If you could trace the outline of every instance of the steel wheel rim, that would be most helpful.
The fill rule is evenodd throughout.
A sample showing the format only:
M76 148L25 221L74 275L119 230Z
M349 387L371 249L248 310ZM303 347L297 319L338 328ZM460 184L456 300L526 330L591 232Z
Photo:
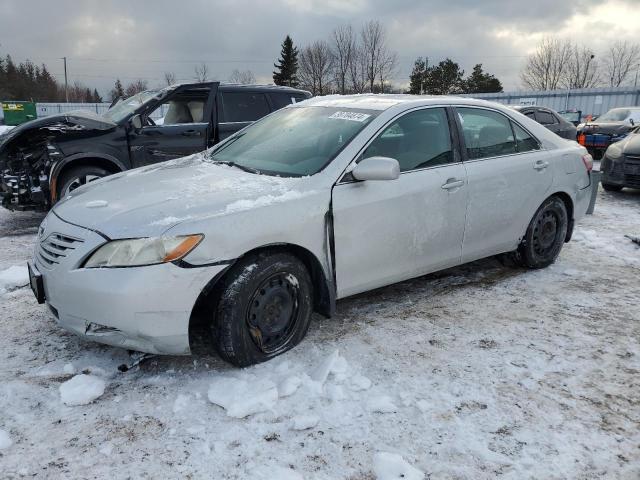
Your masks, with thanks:
M101 178L100 176L88 174L89 175L84 175L76 178L69 184L65 190L64 195L65 195L80 187L81 186Z
M281 272L272 275L264 281L255 291L248 305L246 317L247 324L252 339L258 348L265 354L274 354L286 347L294 333L299 320L299 284L296 277L288 273Z
M557 240L559 221L557 214L550 210L546 210L537 220L533 233L533 248L535 253L540 256L545 256L551 252L555 247Z

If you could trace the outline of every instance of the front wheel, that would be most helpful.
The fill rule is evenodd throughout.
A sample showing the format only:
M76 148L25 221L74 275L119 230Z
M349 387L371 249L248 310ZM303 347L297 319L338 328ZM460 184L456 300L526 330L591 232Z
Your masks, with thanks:
M109 175L110 172L100 167L89 165L72 168L63 172L58 179L57 198L59 200L77 188L83 185L104 177Z
M309 326L313 302L313 290L310 276L305 266L295 257L286 253L268 253L264 252L250 257L233 267L222 283L218 303L215 309L212 330L215 348L223 359L237 366L243 367L265 361L287 351L299 343L305 336Z
M559 255L567 235L568 223L567 209L564 203L559 197L553 196L546 200L539 208L531 220L524 237L517 251L517 256L523 266L534 269L543 268L553 263Z

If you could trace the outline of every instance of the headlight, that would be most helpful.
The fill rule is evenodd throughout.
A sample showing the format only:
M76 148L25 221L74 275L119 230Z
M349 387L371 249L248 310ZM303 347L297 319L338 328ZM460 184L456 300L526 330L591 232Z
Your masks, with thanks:
M145 238L121 240L114 240L104 245L94 252L84 265L85 268L145 266L170 262L181 259L194 249L204 237L203 235L190 235L186 236Z
M620 147L618 145L612 144L605 152L606 156L610 159L615 160L619 159L622 155L622 151Z

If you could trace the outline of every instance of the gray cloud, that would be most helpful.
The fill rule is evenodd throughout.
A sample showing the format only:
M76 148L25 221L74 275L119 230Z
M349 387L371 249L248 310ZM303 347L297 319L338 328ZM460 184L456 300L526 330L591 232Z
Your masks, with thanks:
M204 61L215 78L225 80L234 68L251 69L260 81L269 81L282 39L289 32L298 46L329 35L334 26L349 22L357 28L366 20L378 19L387 26L391 46L399 53L400 64L395 79L398 84L407 82L413 61L418 56L427 56L436 61L448 56L458 61L467 71L476 63L483 63L487 69L501 78L508 89L518 87L518 76L527 48L531 48L541 35L562 32L564 36L583 38L598 48L603 47L603 40L593 40L583 33L597 28L599 33L609 25L606 20L579 20L580 14L594 9L638 6L636 0L585 0L570 2L554 0L487 0L480 2L472 0L351 0L283 0L265 1L233 0L180 2L165 0L149 2L78 0L42 1L0 0L0 54L11 53L18 60L29 58L38 63L44 62L55 74L62 74L61 56L68 56L70 77L106 92L118 76L125 82L137 78L147 79L151 85L161 84L163 71L173 71L181 81L192 79L195 65ZM640 20L640 12L636 12L636 22Z

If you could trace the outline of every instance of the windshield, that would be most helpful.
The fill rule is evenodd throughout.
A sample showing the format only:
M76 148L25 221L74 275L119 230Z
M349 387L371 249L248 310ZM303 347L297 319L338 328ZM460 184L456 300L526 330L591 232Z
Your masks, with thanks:
M580 120L580 112L558 112L561 117L570 122L579 122Z
M217 148L213 149L209 157L210 161L228 163L247 170L270 175L295 176L313 175L321 170L369 123L378 115L378 111L358 109L309 106L282 109L243 130Z
M111 121L118 123L123 120L141 106L156 96L160 92L157 90L150 91L144 91L130 97L118 103L102 115Z
M620 122L625 120L629 117L631 113L629 109L612 109L603 115L598 118L598 122Z

